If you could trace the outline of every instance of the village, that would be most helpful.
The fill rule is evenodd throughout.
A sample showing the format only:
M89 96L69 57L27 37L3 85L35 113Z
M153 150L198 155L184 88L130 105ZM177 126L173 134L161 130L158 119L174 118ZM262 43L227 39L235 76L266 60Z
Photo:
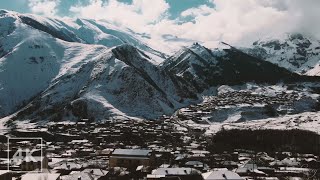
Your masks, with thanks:
M235 107L240 107L244 108L250 106L250 109L254 109L257 114L268 116L272 117L277 115L290 113L290 112L295 110L294 105L299 103L299 100L303 99L307 99L309 100L307 96L301 97L297 92L287 93L278 93L272 96L263 94L258 94L248 91L236 91L232 92L227 92L221 93L216 96L207 96L201 104L191 105L185 108L180 109L177 113L179 119L183 121L184 120L191 120L197 123L202 124L210 124L210 122L220 122L224 120L222 115L218 118L213 118L212 115L218 110L231 109ZM275 109L281 106L283 107L281 111ZM253 110L249 110L249 114L253 114ZM228 115L226 111L225 115Z
M320 179L320 162L319 153L277 152L270 153L254 151L249 149L215 150L211 136L204 134L203 130L185 126L178 122L177 118L164 116L156 121L138 121L134 120L120 121L112 120L101 123L92 123L87 119L83 119L77 122L62 122L54 123L35 129L21 130L17 129L9 134L10 138L17 137L23 138L27 137L42 138L41 146L37 140L18 140L10 142L10 148L7 147L7 141L5 137L1 137L0 158L0 180L14 179L27 180L33 179L68 180L81 180L144 179L150 180L159 179L203 180L228 179L264 179L268 180L285 179ZM16 165L8 161L8 153L10 157L18 147L31 148L42 146L42 151L38 150L33 154L35 161L26 158ZM8 172L8 162L10 167Z

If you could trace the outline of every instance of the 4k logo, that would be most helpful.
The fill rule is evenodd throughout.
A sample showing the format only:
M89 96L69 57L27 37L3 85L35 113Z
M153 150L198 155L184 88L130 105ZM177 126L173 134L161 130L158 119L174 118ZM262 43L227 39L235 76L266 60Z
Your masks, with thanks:
M36 151L36 149L32 149L31 152L29 148L27 148L24 150L21 148L19 148L13 156L12 158L12 162L16 164L21 164L24 160L29 161L37 162L36 161L36 160L32 155L32 153Z
M8 170L10 171L27 172L32 171L36 171L40 172L42 171L43 159L42 144L43 142L42 138L9 138L8 141Z

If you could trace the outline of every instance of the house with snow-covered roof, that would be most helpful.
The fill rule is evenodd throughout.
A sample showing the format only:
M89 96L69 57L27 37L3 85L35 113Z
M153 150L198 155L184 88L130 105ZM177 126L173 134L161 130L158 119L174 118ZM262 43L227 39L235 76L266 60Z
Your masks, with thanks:
M155 164L155 155L153 151L152 150L134 149L115 149L112 153L110 157L109 164L110 162L110 167L124 167L132 169L134 169L138 166L140 165L147 166L154 166Z
M240 177L237 173L230 171L226 169L223 169L214 171L207 172L202 174L203 179L206 180L244 180L244 179Z
M154 170L153 169L152 173L147 175L147 180L164 180L168 179L173 180L171 179L184 180L201 180L203 179L200 172L198 170L191 168L159 168Z

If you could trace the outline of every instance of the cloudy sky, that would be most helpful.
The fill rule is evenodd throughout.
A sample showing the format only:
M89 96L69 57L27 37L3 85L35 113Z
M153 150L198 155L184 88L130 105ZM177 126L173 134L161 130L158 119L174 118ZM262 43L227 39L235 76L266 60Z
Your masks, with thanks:
M108 21L121 26L127 27L137 32L149 34L154 45L171 41L185 43L195 40L211 47L221 40L238 45L247 45L257 39L268 36L276 36L288 32L301 32L311 36L320 37L320 27L319 23L320 13L320 0L0 0L0 8L26 13L34 13L47 16L58 16L64 18L69 17L73 18L77 17Z

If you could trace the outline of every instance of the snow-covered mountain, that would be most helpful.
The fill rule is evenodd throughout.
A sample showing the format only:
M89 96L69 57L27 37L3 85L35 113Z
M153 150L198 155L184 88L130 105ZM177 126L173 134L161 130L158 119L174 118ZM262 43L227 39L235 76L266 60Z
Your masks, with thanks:
M190 82L196 87L199 92L206 88L210 86L207 82L210 77L206 76L210 67L215 68L215 72L210 73L220 73L220 68L215 66L218 62L215 56L212 51L198 44L193 44L192 46L183 48L172 56L162 63L162 68L166 71Z
M105 49L99 52L99 55L88 61L81 61L80 64L74 66L67 72L53 79L48 88L43 91L24 108L20 110L16 117L20 119L29 119L40 120L45 119L54 120L58 120L66 118L70 120L79 118L102 119L119 116L126 117L130 116L132 117L155 118L163 114L171 114L176 109L186 104L182 95L183 93L184 97L191 97L187 92L188 87L184 87L184 91L178 92L176 85L165 73L160 71L156 66L149 62L143 52L130 45L123 45L109 51ZM144 66L145 68L141 68L138 66Z
M223 48L219 48L212 50L209 49L196 43L189 47L184 48L163 62L162 66L165 70L190 82L200 91L209 87L221 84L238 84L249 81L273 83L282 80L287 80L300 79L300 76L283 68L266 61L263 61L247 54L225 43Z
M196 43L190 47L185 47L170 57L150 47L140 39L139 35L128 29L121 29L107 22L82 19L62 19L46 18L34 15L24 14L1 10L0 15L0 118L10 117L11 121L16 120L46 121L75 120L82 118L101 120L109 118L129 118L133 117L150 118L155 118L165 114L171 114L177 109L201 100L201 93L211 87L223 84L239 84L250 81L269 83L288 80L301 80L301 76L271 63L246 54L231 46L225 44L223 48L211 50Z
M261 39L253 43L252 47L246 48L241 48L245 52L258 58L271 62L287 69L293 72L310 75L320 75L320 72L317 67L320 62L320 40L316 40L313 38L297 33L287 33L281 37L277 37Z
M0 72L0 117L4 117L13 113L18 112L12 117L19 119L55 120L61 118L73 119L78 118L90 118L94 116L99 119L117 115L153 118L163 114L172 113L175 109L184 105L184 98L196 98L191 88L187 87L177 79L171 78L158 68L157 64L163 61L164 55L154 50L125 32L109 29L110 34L105 33L90 35L79 35L83 26L73 29L57 20L28 16L6 11L0 11L1 36L0 43L1 47ZM88 44L86 37L98 38L102 37L97 41L88 42L95 44ZM86 22L79 19L75 22ZM90 31L95 28L91 27Z

